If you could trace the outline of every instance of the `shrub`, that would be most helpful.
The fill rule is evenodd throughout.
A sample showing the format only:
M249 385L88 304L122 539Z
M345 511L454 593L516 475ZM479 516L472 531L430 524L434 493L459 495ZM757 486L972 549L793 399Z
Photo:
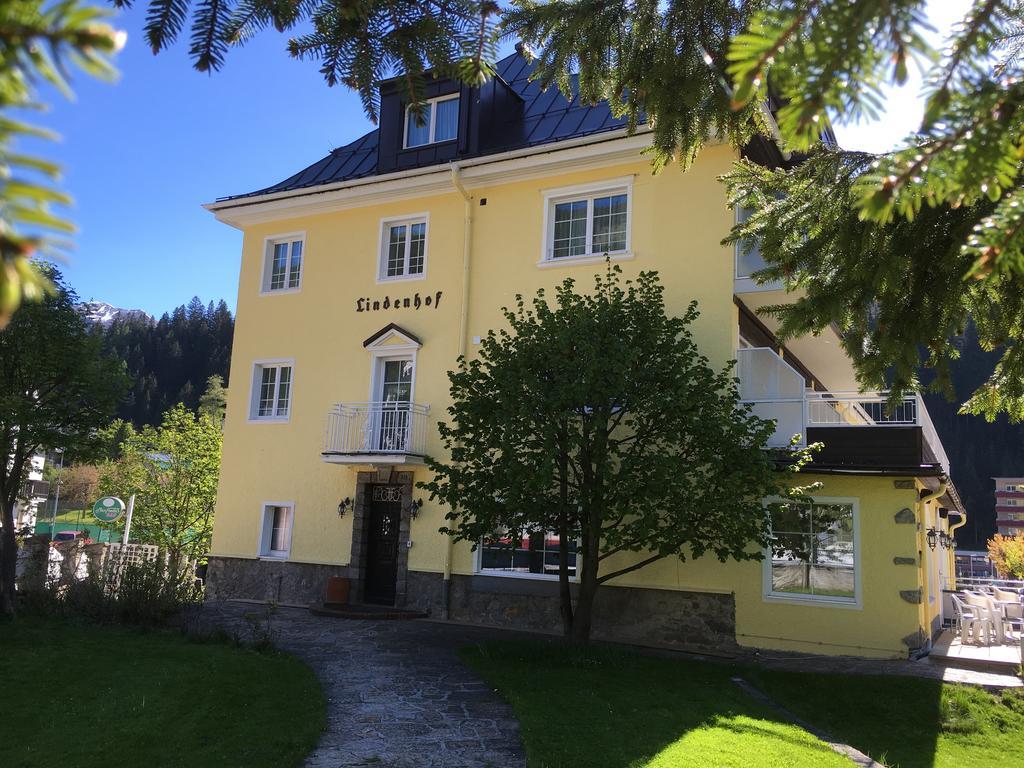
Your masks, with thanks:
M22 608L30 613L82 618L98 622L150 626L162 624L178 613L186 606L201 601L202 591L189 570L175 571L167 568L161 558L150 562L124 563L112 558L101 571L79 580L60 580L44 588L23 595Z

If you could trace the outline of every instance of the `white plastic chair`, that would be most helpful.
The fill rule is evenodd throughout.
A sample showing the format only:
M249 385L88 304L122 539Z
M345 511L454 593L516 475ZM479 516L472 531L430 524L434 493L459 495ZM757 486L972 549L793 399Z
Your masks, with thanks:
M972 608L975 615L974 625L976 629L975 634L975 640L979 639L977 630L980 630L985 646L991 643L991 634L995 633L1000 640L1003 636L1002 617L991 598L983 594L968 591L965 592L967 604Z
M973 634L977 631L978 621L978 615L975 611L955 594L951 595L954 608L955 626L955 630L959 635L962 644L966 644L970 641Z
M1005 590L995 587L994 592L997 600L1016 604L1003 605L1005 618L1012 619L1019 619L1024 618L1024 605L1021 601L1021 596L1015 592Z

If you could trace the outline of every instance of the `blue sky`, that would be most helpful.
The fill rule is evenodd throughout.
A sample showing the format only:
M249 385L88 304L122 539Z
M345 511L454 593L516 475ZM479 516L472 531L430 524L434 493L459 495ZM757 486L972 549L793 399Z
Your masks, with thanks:
M64 167L64 186L76 200L70 215L79 227L76 246L63 270L83 299L97 299L158 315L198 295L204 302L224 298L234 310L242 234L218 222L199 206L219 196L249 191L283 179L371 129L356 95L341 87L327 88L315 62L296 62L285 53L286 36L269 31L229 54L225 69L209 77L191 70L185 40L169 51L153 57L142 34L145 2L139 0L136 8L117 14L113 23L128 34L127 44L115 61L121 75L115 83L102 83L78 75L73 83L77 98L72 103L51 95L51 111L36 119L62 135L61 143L40 148ZM887 115L878 123L837 128L843 146L879 151L891 147L915 126L920 117L919 78L889 98ZM932 0L932 24L943 31L962 14L968 0Z

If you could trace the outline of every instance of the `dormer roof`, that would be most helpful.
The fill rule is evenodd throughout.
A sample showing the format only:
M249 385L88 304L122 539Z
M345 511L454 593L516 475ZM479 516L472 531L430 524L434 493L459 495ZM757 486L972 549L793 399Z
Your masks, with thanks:
M496 63L497 77L488 85L497 92L492 102L501 114L490 115L471 125L479 135L460 137L459 146L447 154L423 151L394 165L394 148L379 146L383 129L377 128L345 146L334 150L326 157L278 183L252 192L220 198L230 200L309 188L373 176L394 171L443 164L455 159L477 157L583 137L624 128L627 119L614 117L606 101L594 105L580 104L578 97L577 79L573 77L573 99L567 99L554 85L543 92L538 82L528 80L536 65L517 52ZM383 133L390 141L395 134L395 125ZM382 120L394 118L394 114L386 115L382 109ZM462 87L462 95L470 94L470 89ZM383 83L383 94L389 83ZM507 94L511 99L501 100Z

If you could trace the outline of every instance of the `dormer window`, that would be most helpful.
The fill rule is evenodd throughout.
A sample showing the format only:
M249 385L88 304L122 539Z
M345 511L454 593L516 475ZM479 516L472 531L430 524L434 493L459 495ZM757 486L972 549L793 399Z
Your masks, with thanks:
M431 99L425 102L419 120L411 105L405 109L405 148L412 148L456 139L458 132L459 96L455 94Z

